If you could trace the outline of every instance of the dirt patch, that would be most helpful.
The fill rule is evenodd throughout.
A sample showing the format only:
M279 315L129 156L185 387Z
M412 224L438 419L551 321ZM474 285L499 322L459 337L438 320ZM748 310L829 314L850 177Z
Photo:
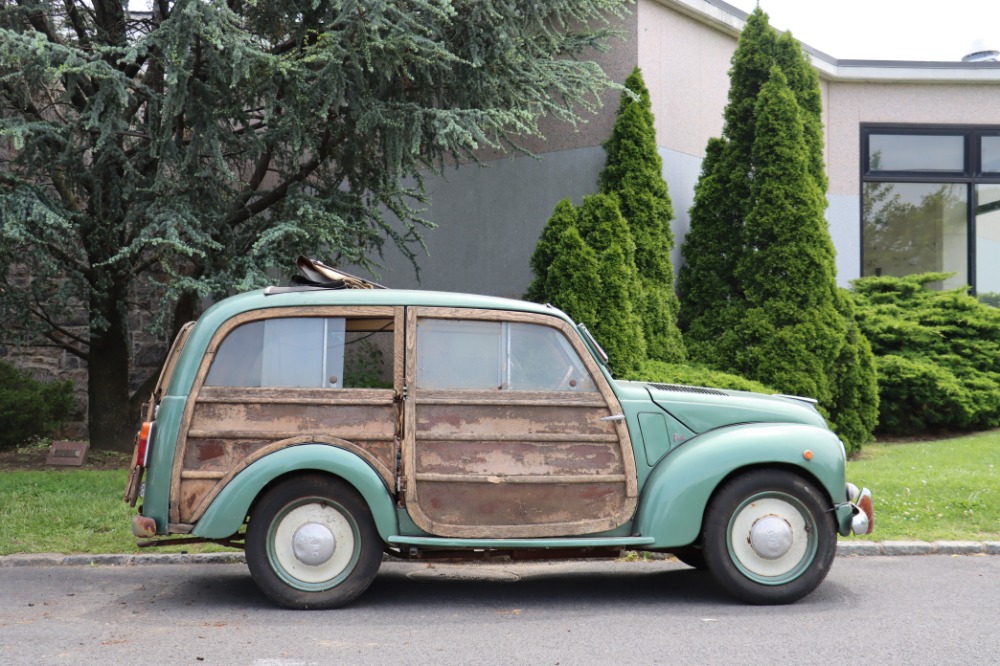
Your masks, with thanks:
M85 462L82 466L57 466L45 464L51 442L38 442L11 449L0 450L0 471L29 470L54 470L58 469L70 471L75 470L126 470L131 460L131 453L90 449L87 454Z

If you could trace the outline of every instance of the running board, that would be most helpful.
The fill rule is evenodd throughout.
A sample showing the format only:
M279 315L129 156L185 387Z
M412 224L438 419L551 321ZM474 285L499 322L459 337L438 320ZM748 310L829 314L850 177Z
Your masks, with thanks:
M476 539L429 537L413 537L396 535L386 538L388 544L434 548L458 548L513 549L536 548L547 549L622 547L649 546L656 542L654 537L607 537L565 538L513 539Z

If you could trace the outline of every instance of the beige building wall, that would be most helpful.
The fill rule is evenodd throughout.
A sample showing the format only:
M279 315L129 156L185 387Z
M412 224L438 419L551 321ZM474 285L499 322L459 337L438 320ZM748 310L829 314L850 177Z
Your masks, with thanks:
M1000 122L996 109L1000 101L1000 90L996 83L962 83L842 82L832 81L825 84L827 115L828 172L830 180L830 195L858 195L860 191L861 146L860 123L984 125Z
M656 0L643 0L635 7L638 18L638 62L651 95L658 144L663 148L702 159L708 138L721 135L723 124L723 110L727 102L729 82L728 71L737 40L736 33L722 32L724 23L714 27L679 11L687 4Z

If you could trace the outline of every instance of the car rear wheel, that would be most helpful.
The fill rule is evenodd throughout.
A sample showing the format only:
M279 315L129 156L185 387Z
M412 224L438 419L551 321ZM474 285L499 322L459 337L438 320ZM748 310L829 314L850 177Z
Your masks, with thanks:
M704 554L709 569L722 587L738 598L757 604L781 604L793 602L814 591L827 575L836 551L835 523L827 500L815 486L795 474L780 470L756 470L727 481L712 499L707 512L704 531Z
M281 606L299 609L335 608L351 602L369 586L379 569L382 553L381 542L369 509L355 489L339 479L322 475L308 475L286 480L267 492L251 513L246 540L246 555L248 567L255 582L264 595Z

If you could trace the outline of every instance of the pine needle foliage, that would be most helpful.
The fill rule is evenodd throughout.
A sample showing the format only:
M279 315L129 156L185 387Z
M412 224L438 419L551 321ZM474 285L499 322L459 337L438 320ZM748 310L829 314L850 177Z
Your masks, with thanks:
M541 115L574 122L579 112L595 109L609 82L585 53L611 35L610 22L624 11L622 0L411 0L288 1L284 0L154 0L148 12L134 13L120 0L26 1L0 5L0 317L19 326L5 330L6 341L58 346L88 363L91 436L95 446L129 446L131 424L129 310L154 313L164 336L196 311L201 299L263 285L274 271L289 271L298 253L317 255L331 263L375 264L387 243L415 260L425 228L423 178L454 159L473 159L483 147L512 148L518 136L537 134Z
M604 146L607 152L607 163L600 177L600 192L616 195L622 215L627 222L636 247L635 258L641 289L635 306L642 319L648 358L670 363L683 361L686 354L677 322L679 304L674 287L674 273L671 258L674 240L670 225L674 213L666 182L662 176L662 160L658 152L650 96L640 71L637 67L626 80L612 134Z
M616 372L625 375L634 373L645 359L646 347L641 318L635 307L641 287L635 265L635 245L614 196L602 194L586 196L578 208L567 199L560 201L543 231L530 263L536 275L525 298L539 302L547 302L563 310L577 321L588 325L607 353Z
M768 24L767 15L758 8L750 15L733 56L729 97L722 138L709 141L691 213L691 226L682 251L686 265L680 271L681 324L691 358L712 368L743 375L785 392L814 397L850 450L856 450L872 439L878 401L872 353L854 321L853 305L837 288L834 250L824 216L826 180L823 164L822 110L817 77L797 42L787 33L780 37Z
M994 428L1000 426L1000 311L981 302L968 294L966 288L944 291L928 289L928 285L947 279L950 274L926 273L901 277L867 277L854 280L852 297L855 302L860 328L871 342L879 374L880 413L878 431L896 436L928 432Z

